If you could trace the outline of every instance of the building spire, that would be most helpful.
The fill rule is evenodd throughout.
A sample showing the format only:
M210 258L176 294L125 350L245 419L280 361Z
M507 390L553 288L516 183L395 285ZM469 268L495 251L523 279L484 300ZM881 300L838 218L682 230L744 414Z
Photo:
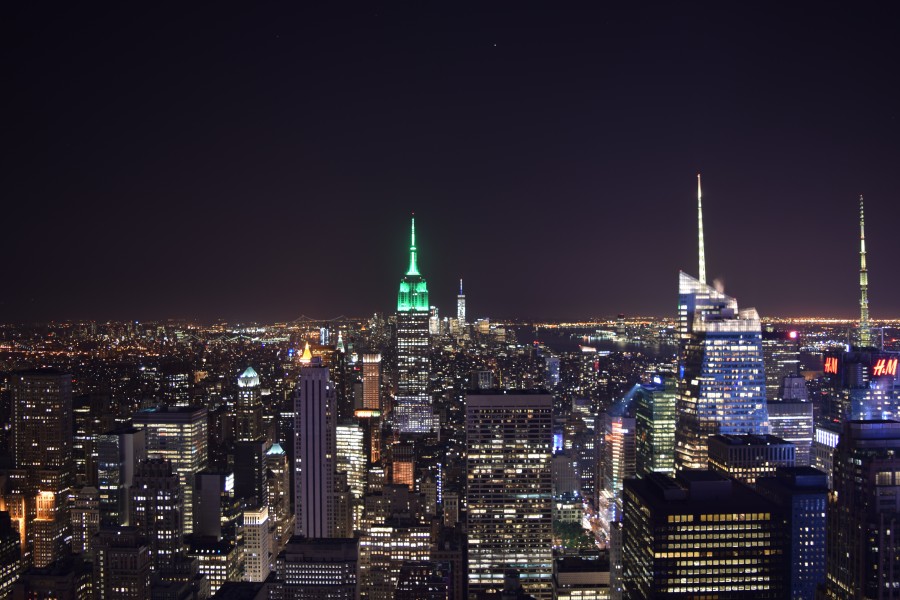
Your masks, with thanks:
M415 225L414 212L411 221L411 234L410 257L410 263L407 275L418 275L420 274L417 267L417 253L415 237Z
M464 279L460 278L460 284L459 291L459 295L463 295L463 280Z
M861 347L869 347L871 344L871 332L869 320L868 300L867 296L868 284L866 257L864 225L864 205L863 196L860 195L859 206L860 236L860 310L859 333L859 343Z
M706 284L706 269L703 228L702 203L701 184L701 176L698 172L697 176L698 218L699 270L698 277L701 283Z

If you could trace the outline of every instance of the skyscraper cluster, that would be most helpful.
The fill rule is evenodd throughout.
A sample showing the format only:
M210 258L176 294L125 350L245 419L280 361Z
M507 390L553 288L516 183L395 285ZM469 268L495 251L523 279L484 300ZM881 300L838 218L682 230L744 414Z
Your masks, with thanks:
M64 344L40 356L55 367L4 371L0 410L11 424L0 434L0 598L196 599L218 598L450 599L787 598L887 598L900 596L900 553L894 541L900 507L900 381L897 352L879 343L869 316L863 208L860 198L860 316L853 345L835 343L842 336L805 324L766 321L707 280L700 181L697 177L699 276L680 272L675 319L645 322L622 315L587 328L552 322L504 323L469 317L460 279L454 317L441 319L420 268L415 219L411 223L408 264L399 286L395 312L322 322L305 318L279 325L141 326L72 327ZM94 358L98 338L115 350Z

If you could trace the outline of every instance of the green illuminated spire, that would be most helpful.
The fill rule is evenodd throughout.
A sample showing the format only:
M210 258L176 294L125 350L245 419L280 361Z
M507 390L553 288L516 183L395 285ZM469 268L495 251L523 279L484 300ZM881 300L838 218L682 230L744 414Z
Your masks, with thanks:
M422 312L427 312L429 309L427 283L418 271L417 262L417 252L415 240L415 221L413 216L411 224L410 262L408 271L400 283L398 297L398 312L407 312L411 311Z
M407 275L420 275L417 266L417 253L415 239L415 220L413 215L411 222L411 234L410 257L410 263Z

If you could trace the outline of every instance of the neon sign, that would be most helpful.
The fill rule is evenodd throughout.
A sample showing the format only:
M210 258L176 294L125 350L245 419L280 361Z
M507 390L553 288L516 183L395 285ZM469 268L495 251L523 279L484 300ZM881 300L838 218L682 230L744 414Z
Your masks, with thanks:
M824 372L827 374L838 374L838 357L826 357L824 365Z
M897 358L879 358L872 367L872 375L876 377L881 376L888 375L896 377L897 372L898 360Z

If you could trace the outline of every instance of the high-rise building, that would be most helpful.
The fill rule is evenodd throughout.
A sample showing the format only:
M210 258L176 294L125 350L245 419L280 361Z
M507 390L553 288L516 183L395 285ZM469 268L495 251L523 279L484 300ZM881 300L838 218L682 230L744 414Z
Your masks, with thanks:
M359 596L359 541L355 539L332 538L328 539L307 539L296 537L291 539L285 548L276 559L276 580L274 584L279 598L286 600L314 600L324 598L332 600L357 600Z
M234 495L248 506L258 507L267 505L266 453L266 440L261 437L254 440L235 441L234 468Z
M57 469L65 472L71 478L73 438L73 409L71 387L72 375L53 369L18 372L13 375L11 384L13 396L13 456L16 469Z
M869 320L869 312L867 290L868 292L868 278L866 258L865 236L864 225L864 204L863 197L861 194L859 208L860 242L860 308L859 337L858 339L860 348L867 348L871 346L871 326Z
M767 408L771 434L794 444L796 451L796 466L811 466L811 455L814 433L814 406L809 400L805 379L798 375L792 375L784 378L781 388L777 395L780 400L775 402L767 402Z
M358 500L362 498L365 492L367 465L367 457L364 445L364 430L355 420L337 425L336 432L336 467L338 472L345 472L347 476L347 481L354 498Z
M833 459L833 490L828 497L827 518L826 598L897 598L900 594L896 582L896 573L900 572L900 538L896 537L897 516L900 511L900 421L847 421L844 425Z
M98 451L98 484L101 525L106 526L129 525L131 495L130 491L133 481L136 466L146 458L146 439L144 430L131 427L124 427L97 436L96 444Z
M152 560L148 540L138 528L121 526L101 529L95 542L96 552L93 569L94 575L95 597L99 600L149 600L151 596L151 570Z
M708 436L715 434L767 434L768 426L760 319L755 309L739 310L735 299L681 272L679 276L679 334L676 418L676 469L706 469Z
M30 549L31 562L36 567L46 567L65 554L70 528L67 506L74 475L72 458L73 444L73 408L71 390L72 375L53 369L17 372L11 377L13 425L13 457L15 466L23 475L19 491L22 496L26 510L20 525L25 527L27 549Z
M767 325L762 334L762 343L766 381L766 397L769 402L782 399L780 395L784 378L798 375L799 371L800 339L798 331L794 330L788 331L775 330L773 326Z
M0 511L0 599L5 600L11 596L13 584L19 577L23 568L21 552L21 539L18 531L12 527L12 522L9 513L5 511Z
M234 474L226 471L204 470L197 474L195 480L194 508L196 517L193 536L210 538L216 540L226 539L236 543L241 511L241 504L235 495Z
M270 555L272 547L268 510L266 506L258 508L249 508L244 510L243 515L244 570L244 580L252 582L264 582L270 573Z
M708 459L710 468L746 484L753 485L759 477L773 476L778 468L795 466L795 448L793 444L771 435L733 435L717 434L710 437L708 441Z
M94 536L98 533L100 525L99 494L97 488L87 486L82 488L75 494L70 512L70 518L72 529L72 552L76 554L85 554L89 559L92 555L92 547Z
M322 366L320 360L314 359L310 366L302 368L295 396L295 534L311 538L334 537L335 504L336 432L335 396L327 367Z
M677 401L676 406L676 469L705 469L707 461L706 439L715 433L734 434L768 434L761 324L756 309L739 310L737 301L714 287L707 285L703 229L701 179L698 173L698 247L699 271L697 280L683 272L679 272Z
M459 292L457 296L457 325L461 333L465 330L466 322L466 298L463 291L463 281L461 278L460 281Z
M673 473L674 467L676 404L676 383L673 377L657 377L650 383L639 384L634 390L633 404L635 419L635 435L636 451L635 472L639 476L652 472Z
M429 307L427 283L418 271L415 235L415 221L413 217L411 228L411 237L409 269L400 282L397 307L397 350L398 392L393 410L395 427L402 432L421 433L431 431L434 427L432 400L428 392L430 368L429 345Z
M264 434L263 427L263 406L261 400L260 382L258 374L252 367L247 367L238 378L238 394L235 419L235 439L239 441L250 441L259 439Z
M788 569L784 536L784 518L778 505L743 485L713 471L680 470L675 478L661 473L651 473L640 479L630 479L625 482L623 533L623 599L640 600L659 598L742 598L785 599L788 586L785 580Z
M364 353L362 356L362 408L370 410L382 410L381 392L381 355L377 353Z
M280 444L276 443L266 452L267 475L268 509L270 521L274 524L274 536L273 553L277 554L293 534L293 513L291 509L291 499L293 495L290 479L291 472L290 463L284 450Z
M611 523L621 521L622 509L622 490L625 479L636 475L636 440L635 435L636 423L634 418L618 414L602 413L599 435L599 455L597 492L597 504L602 528L608 537L610 533Z
M184 534L192 534L194 521L193 508L193 491L195 474L207 467L208 457L207 419L209 411L204 407L177 406L162 406L139 411L133 415L133 423L135 427L145 429L147 456L151 458L162 458L170 461L174 470L179 477L184 505Z
M482 390L468 393L466 400L468 533L469 537L468 566L470 593L502 589L505 571L512 569L520 573L524 590L538 599L550 599L552 570L552 487L550 466L552 441L552 396L543 392L513 393L497 390Z
M791 468L779 468L773 477L757 478L756 489L760 494L778 503L787 521L787 529L790 533L788 541L788 556L790 566L789 597L793 600L814 599L817 587L825 581L826 555L826 506L828 490L826 474L807 466Z
M170 461L160 458L151 458L143 461L138 465L131 490L131 512L130 521L149 542L151 561L153 570L160 572L170 568L182 554L184 549L184 510L183 489Z

